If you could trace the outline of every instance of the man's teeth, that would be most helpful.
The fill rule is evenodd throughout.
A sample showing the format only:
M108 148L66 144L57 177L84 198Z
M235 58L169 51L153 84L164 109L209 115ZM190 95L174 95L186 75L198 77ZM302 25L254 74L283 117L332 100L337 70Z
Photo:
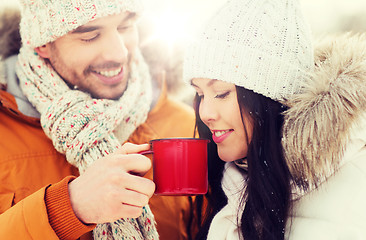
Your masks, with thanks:
M215 131L214 134L216 137L219 137L228 132L230 131L228 130L224 131Z
M112 71L103 71L97 72L97 73L106 77L113 77L117 75L121 72L122 68L119 68L119 69Z

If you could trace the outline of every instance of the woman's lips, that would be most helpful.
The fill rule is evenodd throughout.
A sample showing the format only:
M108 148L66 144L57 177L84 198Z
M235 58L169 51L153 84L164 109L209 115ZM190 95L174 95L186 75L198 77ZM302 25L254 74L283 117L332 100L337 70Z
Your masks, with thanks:
M233 131L232 129L228 130L212 130L212 137L214 142L216 143L220 143L224 141Z

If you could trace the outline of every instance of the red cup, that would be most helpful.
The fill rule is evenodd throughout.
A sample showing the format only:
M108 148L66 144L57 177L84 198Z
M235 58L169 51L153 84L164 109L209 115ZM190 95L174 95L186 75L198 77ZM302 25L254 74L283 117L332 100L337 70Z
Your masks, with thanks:
M153 158L153 180L156 185L155 195L193 195L204 194L207 192L208 184L207 157L207 143L210 141L206 139L188 138L171 138L167 139L158 139L150 141L152 146Z

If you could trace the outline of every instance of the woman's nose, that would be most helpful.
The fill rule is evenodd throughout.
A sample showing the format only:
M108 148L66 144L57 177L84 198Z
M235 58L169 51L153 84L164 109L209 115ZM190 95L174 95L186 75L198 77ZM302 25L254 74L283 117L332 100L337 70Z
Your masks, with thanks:
M199 110L199 114L202 121L205 123L207 122L208 123L217 120L219 115L215 106L213 102L211 101L202 100L200 104Z

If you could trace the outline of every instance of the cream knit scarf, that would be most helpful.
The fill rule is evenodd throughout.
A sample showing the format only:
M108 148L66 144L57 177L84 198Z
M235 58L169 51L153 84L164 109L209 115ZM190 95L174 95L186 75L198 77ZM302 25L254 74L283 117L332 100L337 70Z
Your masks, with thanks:
M88 94L84 92L70 89L55 71L31 48L23 47L20 52L16 71L23 91L29 100L41 114L41 125L47 136L51 139L56 150L66 155L66 159L82 172L95 160L115 151L134 131L138 126L146 120L152 98L151 81L148 68L139 50L135 55L135 59L131 64L131 72L127 88L119 100L94 99ZM94 239L158 239L155 222L149 206L145 206L142 216L136 219L121 219L113 223L103 224L98 224L94 231Z

